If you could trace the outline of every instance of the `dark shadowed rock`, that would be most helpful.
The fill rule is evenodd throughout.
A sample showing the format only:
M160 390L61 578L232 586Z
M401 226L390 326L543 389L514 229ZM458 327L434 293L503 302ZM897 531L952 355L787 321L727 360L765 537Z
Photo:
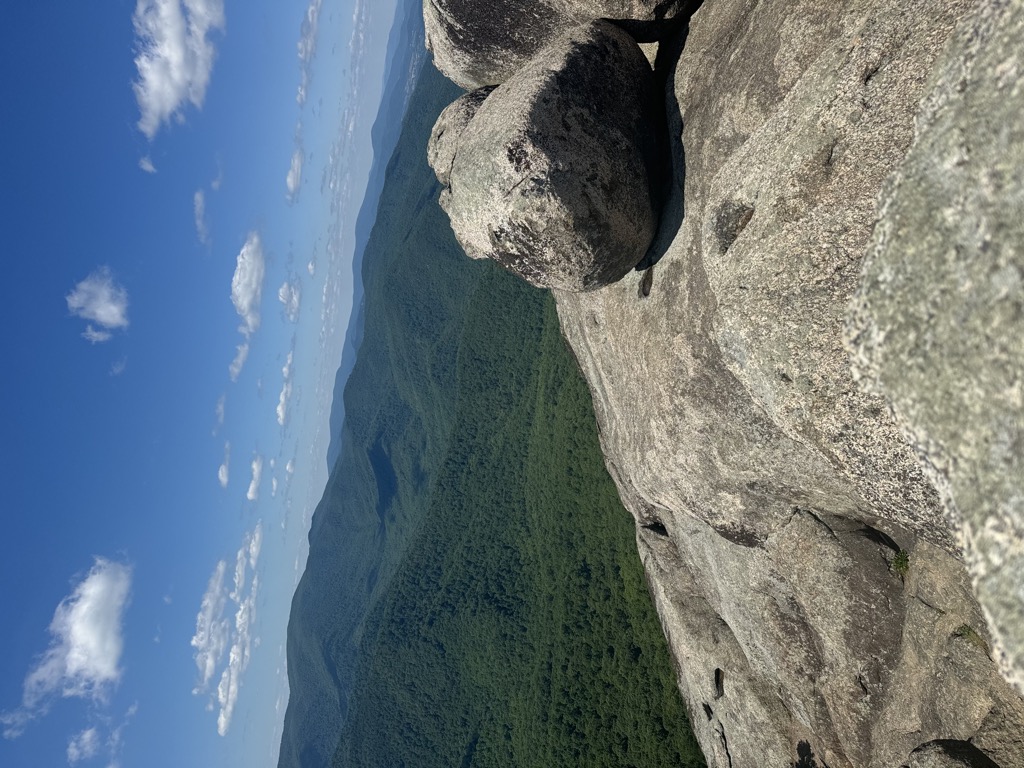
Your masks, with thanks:
M649 64L631 37L608 22L596 21L563 34L502 85L489 94L459 134L449 172L445 165L452 152L448 135L459 128L474 103L468 96L440 118L430 152L439 180L447 175L450 187L442 193L441 204L449 214L454 232L470 257L493 259L537 286L572 291L591 290L619 279L642 259L654 234L656 219L651 200L650 177L655 158L653 76Z
M428 148L428 161L438 180L443 186L448 186L450 173L460 137L486 97L493 90L493 86L487 86L467 93L448 106L441 114L433 127Z
M686 209L681 224L657 235L657 276L646 292L638 274L591 293L555 292L562 326L591 388L608 467L638 523L638 543L697 734L711 766L874 768L952 764L1024 766L1024 703L993 662L991 637L935 476L918 456L921 444L949 450L953 497L971 500L1004 543L1002 576L986 576L1008 601L1021 598L1019 503L1021 491L1021 179L1022 2L903 0L713 0L694 13L668 88L676 188L667 209ZM875 322L897 334L873 352L883 392L863 389L853 377L844 324L867 257L883 241L871 310ZM916 366L906 390L896 383L907 358ZM876 207L887 178L903 167L901 179ZM929 442L908 444L906 423ZM670 61L671 42L661 42L661 59ZM879 215L889 234L873 234Z
M436 68L465 89L502 83L563 31L577 24L602 18L631 21L630 31L646 39L655 39L666 21L677 17L694 2L686 0L574 0L423 0L427 48L433 52Z

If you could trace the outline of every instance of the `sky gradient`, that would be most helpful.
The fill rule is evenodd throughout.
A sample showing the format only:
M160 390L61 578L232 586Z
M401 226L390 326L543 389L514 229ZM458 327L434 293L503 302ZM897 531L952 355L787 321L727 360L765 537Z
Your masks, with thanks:
M275 766L287 693L284 647L289 601L305 561L309 519L326 482L327 421L346 325L351 313L353 228L370 167L370 129L380 98L387 38L395 13L395 1L141 0L109 3L34 3L11 7L2 35L3 233L8 252L4 395L9 414L3 442L4 530L0 551L4 628L0 636L0 764L7 766Z

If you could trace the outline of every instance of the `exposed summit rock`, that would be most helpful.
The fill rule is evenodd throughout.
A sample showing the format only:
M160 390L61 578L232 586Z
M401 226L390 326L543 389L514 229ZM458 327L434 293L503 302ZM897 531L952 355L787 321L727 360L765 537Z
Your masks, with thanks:
M433 151L439 178L450 171L445 203L464 248L475 257L505 253L505 263L538 285L554 286L562 326L591 388L608 468L638 524L638 544L698 738L712 768L1024 766L1024 704L1020 689L1024 619L1024 172L1024 0L715 0L704 3L679 35L661 40L657 63L664 68L674 186L648 257L657 269L582 293L615 277L565 284L564 259L543 257L552 220L562 241L621 232L615 205L589 216L565 215L560 202L617 190L577 164L553 195L547 185L561 168L553 150L586 135L571 157L596 158L601 143L617 147L621 117L610 118L607 91L560 82L579 43L541 52L514 47L504 82L468 121L469 101L454 110ZM543 25L572 15L565 0L556 10ZM619 84L611 90L620 102L633 92ZM479 72L495 70L483 56Z
M566 29L581 23L603 18L626 21L634 34L639 33L646 39L656 39L664 21L678 17L695 3L688 0L548 0L423 0L427 47L433 52L435 67L466 90L502 83Z
M446 187L449 185L451 171L460 138L482 103L493 89L493 86L487 86L465 94L450 105L441 114L433 127L428 148L428 161L439 182Z
M1006 674L1024 693L1024 251L1024 4L990 3L960 29L935 70L934 84L923 99L914 145L882 194L881 211L849 331L859 373L885 396L935 484L942 490L951 519L963 527L963 538L979 600L987 615Z
M655 232L656 218L651 198L651 180L656 155L654 81L649 64L632 37L608 22L596 21L563 34L490 95L478 90L462 98L442 114L432 136L430 158L439 180L450 185L440 198L460 242L470 257L492 259L536 285L570 291L588 291L621 278L643 258Z
M1020 387L1022 322L1020 308L1020 106L1022 33L1011 22L1022 3L910 0L822 3L805 0L714 0L695 13L671 79L669 98L677 190L662 218L682 225L659 232L654 250L661 255L647 299L638 299L638 275L587 295L556 292L563 329L590 384L608 465L627 505L638 519L638 541L699 739L712 766L891 768L904 765L957 765L961 742L986 766L1024 766L1024 704L989 657L992 641L935 477L905 434L928 438L959 461L950 478L953 498L978 501L977 518L995 526L1005 571L989 569L978 592L992 616L984 582L1019 610L1021 533L1012 499L1021 497ZM874 234L880 190L907 163L885 200L882 243L872 318L898 333L875 354L884 396L855 382L843 329ZM940 427L932 421L945 397L953 397L957 416ZM906 365L916 369L906 390L894 384ZM952 64L975 61L965 78Z

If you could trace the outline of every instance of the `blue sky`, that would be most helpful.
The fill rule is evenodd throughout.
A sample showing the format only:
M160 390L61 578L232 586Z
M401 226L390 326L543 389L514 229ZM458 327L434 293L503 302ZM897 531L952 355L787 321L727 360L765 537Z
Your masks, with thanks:
M378 106L394 0L155 0L71 4L45 1L7 8L2 34L2 228L6 273L3 397L8 409L2 444L3 499L0 568L3 629L0 635L0 766L275 766L287 693L284 647L289 602L305 560L309 520L326 482L327 418L351 302L353 229L370 166L369 131Z

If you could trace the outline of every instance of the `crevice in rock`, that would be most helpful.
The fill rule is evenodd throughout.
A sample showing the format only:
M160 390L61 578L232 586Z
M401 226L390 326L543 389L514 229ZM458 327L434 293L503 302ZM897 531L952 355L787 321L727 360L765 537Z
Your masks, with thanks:
M718 699L724 696L724 671L720 668L716 668L714 672L714 685L715 691L714 698Z
M792 768L828 768L823 764L819 766L809 742L805 741L800 741L797 746L797 760L792 764Z
M957 763L964 768L1001 768L1000 765L969 741L950 739L940 739L925 744L913 750L911 758L915 755L939 755Z
M668 537L667 527L660 521L656 519L642 524L642 528L662 537Z
M818 515L811 510L799 507L792 507L792 514L794 517L801 514L809 517L826 529L833 538L838 538L835 530Z
M716 730L718 734L727 760L728 768L733 768L733 763L731 753L728 746L728 742L725 734L724 727L720 720L718 721Z
M865 525L857 531L862 536L879 545L889 549L895 554L899 552L901 548L895 540L887 534L869 525Z

